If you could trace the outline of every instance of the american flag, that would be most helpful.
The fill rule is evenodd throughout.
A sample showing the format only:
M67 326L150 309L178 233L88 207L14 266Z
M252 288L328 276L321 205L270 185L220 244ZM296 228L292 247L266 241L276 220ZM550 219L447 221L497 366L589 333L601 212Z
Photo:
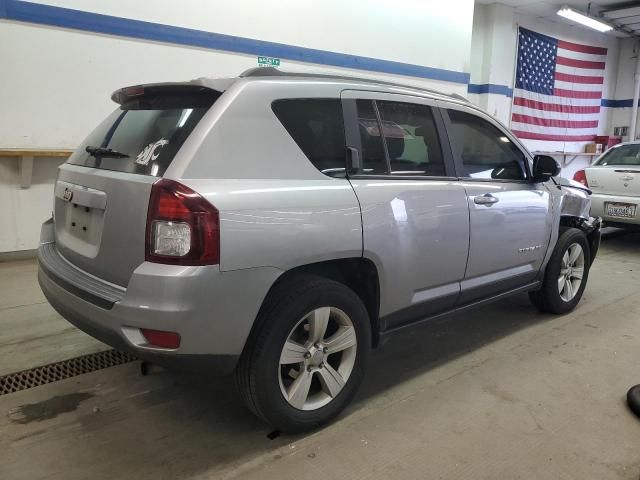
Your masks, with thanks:
M511 128L520 139L571 142L593 141L597 133L603 89L604 73L607 49L564 41L519 27L518 53Z

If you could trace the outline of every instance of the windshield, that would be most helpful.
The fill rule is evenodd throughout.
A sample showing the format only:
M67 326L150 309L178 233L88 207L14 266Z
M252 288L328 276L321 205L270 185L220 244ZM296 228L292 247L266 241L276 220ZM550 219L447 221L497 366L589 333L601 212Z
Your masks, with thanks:
M609 165L632 165L636 166L640 165L640 144L628 144L613 148L603 155L596 164L604 166Z
M115 111L92 132L73 156L69 159L68 163L94 168L154 176L162 176L180 148L204 115L220 94L211 90L197 93L143 96L130 100Z

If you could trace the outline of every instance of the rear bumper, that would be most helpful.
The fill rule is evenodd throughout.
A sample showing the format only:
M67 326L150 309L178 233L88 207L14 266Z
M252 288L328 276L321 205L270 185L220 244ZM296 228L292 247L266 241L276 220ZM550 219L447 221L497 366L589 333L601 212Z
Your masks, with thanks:
M106 325L94 316L88 317L85 305L80 310L68 296L68 292L64 290L41 269L38 274L39 283L48 301L57 312L73 325L89 335L118 350L130 353L140 359L160 365L173 370L204 371L219 375L224 375L233 371L240 355L194 354L170 353L140 348L125 339L123 335L110 325Z
M53 257L58 254L54 244L40 245L38 253L40 265L38 279L43 292L53 308L71 323L92 336L118 349L131 353L139 358L172 368L203 369L213 373L224 374L231 372L236 365L259 309L270 287L281 272L273 268L262 268L223 272L214 267L185 267L155 264L144 262L134 271L127 289L122 289L120 298L114 300L111 306L95 301L96 294L95 283L101 281L77 268L62 259L75 275L91 278L95 285L78 285L79 282L70 282L69 275ZM148 346L139 332L140 327L179 333L181 340L179 349L171 350Z
M591 196L591 207L590 214L595 217L601 217L605 225L614 225L618 224L625 225L640 225L640 197L635 196L610 195L594 193ZM606 213L605 203L609 202L613 202L628 203L637 205L636 211L636 215L634 218L612 217L608 216Z

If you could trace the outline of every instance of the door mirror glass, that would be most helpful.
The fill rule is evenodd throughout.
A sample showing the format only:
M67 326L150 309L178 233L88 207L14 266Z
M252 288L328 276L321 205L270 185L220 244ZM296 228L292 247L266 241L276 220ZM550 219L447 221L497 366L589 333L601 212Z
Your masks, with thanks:
M560 173L561 168L558 162L552 157L545 155L535 155L533 163L533 180L538 182L545 181L556 176Z

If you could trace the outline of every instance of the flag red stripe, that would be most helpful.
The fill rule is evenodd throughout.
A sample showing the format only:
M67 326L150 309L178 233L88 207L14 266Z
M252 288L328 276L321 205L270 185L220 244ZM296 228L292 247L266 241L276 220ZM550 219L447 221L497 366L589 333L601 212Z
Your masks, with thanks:
M539 140L550 141L573 141L577 142L584 141L591 141L595 140L596 135L565 135L543 134L534 133L515 130L512 131L518 138L523 139Z
M545 111L561 112L566 113L588 114L599 113L600 111L600 106L579 106L548 103L532 100L521 97L514 97L514 105Z
M587 99L602 99L602 91L574 91L563 89L554 88L554 96L564 97L568 98Z
M556 59L557 64L579 68L592 69L597 69L604 70L605 66L605 62L600 62L580 60L562 57L558 56Z
M584 53L600 55L607 55L607 48L589 46L560 40L558 42L558 48L569 50L577 52Z
M588 84L604 84L604 77L598 76L589 76L573 75L559 72L555 72L555 79L557 80L575 83Z
M581 121L577 121L553 119L548 119L515 113L512 116L512 121L517 122L546 127L571 128L598 128L598 120Z

